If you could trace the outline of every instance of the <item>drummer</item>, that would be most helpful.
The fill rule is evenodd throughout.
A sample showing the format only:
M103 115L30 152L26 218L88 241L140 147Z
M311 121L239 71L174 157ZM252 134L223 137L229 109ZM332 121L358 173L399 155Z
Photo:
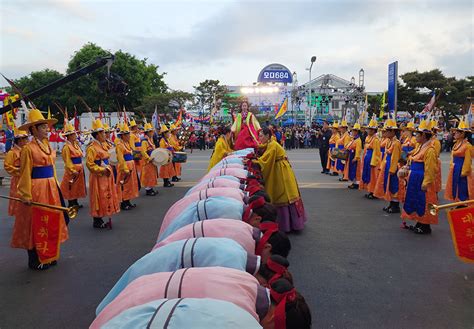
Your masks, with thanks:
M141 183L145 188L147 196L154 196L159 193L152 188L157 185L158 173L157 167L152 161L151 154L156 147L153 141L154 128L151 123L145 123L144 130L145 135L141 143L141 153L143 161L143 166L141 176Z
M339 128L339 133L340 137L339 138L336 142L335 148L342 150L345 150L345 146L351 141L351 138L348 132L348 125L346 119L343 119L339 125L338 130ZM336 164L336 170L337 170L339 174L343 174L345 165L344 166L343 160L339 159L337 159ZM344 177L340 177L338 181L348 181Z
M141 142L140 133L137 124L135 120L131 120L130 123L129 127L131 131L130 136L130 145L132 149L133 155L133 159L135 163L136 171L140 176L143 164L141 160Z
M163 179L164 187L172 187L175 185L170 182L170 178L176 175L174 167L172 161L168 164L160 166L159 177ZM170 150L172 153L174 149L171 143L171 132L167 126L163 124L160 129L160 133L162 137L160 141L160 148L164 148Z
M86 189L84 168L82 162L83 153L77 139L76 131L73 125L68 122L65 126L62 136L66 139L66 143L62 150L62 156L64 163L65 172L61 183L60 188L64 198L68 201L68 207L75 206L82 208L82 204L80 206L77 199L86 197L87 194Z
M116 149L117 159L118 163L117 168L117 182L118 194L121 195L121 202L120 206L122 210L131 210L137 206L129 201L139 196L138 174L136 170L135 163L136 163L133 158L133 151L130 145L130 136L131 136L129 128L127 124L123 122L118 133L119 139Z
M171 124L170 128L171 132L170 138L170 142L175 152L180 152L183 150L183 146L181 145L177 136L178 131L182 128L179 125ZM172 182L177 182L181 180L180 175L181 177L182 170L181 163L176 162L172 162L175 170L175 176L172 177Z

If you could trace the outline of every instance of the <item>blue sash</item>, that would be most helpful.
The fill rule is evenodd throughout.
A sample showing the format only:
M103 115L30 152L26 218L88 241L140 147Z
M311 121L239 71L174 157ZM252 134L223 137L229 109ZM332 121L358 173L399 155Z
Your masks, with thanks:
M426 193L421 189L424 176L424 162L413 162L410 167L410 174L407 186L406 196L404 205L404 209L407 214L411 214L415 211L419 216L423 216L425 214L426 204Z
M461 177L463 162L464 164L464 157L453 157L453 165L454 163L452 182L452 194L453 198L459 198L459 200L464 201L469 199L468 186L467 177Z
M71 157L71 160L73 164L82 164L82 158L80 157Z
M349 151L348 164L349 165L348 176L349 180L353 181L356 177L357 167L357 162L353 162L353 160L355 157L355 150L351 150Z
M101 163L104 163L105 165L109 165L109 160L107 159L99 159L101 160L96 160L93 162L99 166L101 166Z
M124 154L124 160L127 161L132 161L133 159L133 155L131 154Z
M362 175L362 181L366 184L370 183L371 179L371 165L370 165L373 152L373 149L367 149L364 158L363 168Z
M32 179L36 179L49 178L54 177L54 169L52 165L48 166L34 167L32 169L31 177Z
M337 158L336 165L336 169L339 171L343 171L344 169L344 163L343 165L342 160L338 159ZM344 146L339 144L338 149L344 149Z
M139 147L141 147L142 144L141 141L139 142L135 142L135 144L134 144L136 148Z

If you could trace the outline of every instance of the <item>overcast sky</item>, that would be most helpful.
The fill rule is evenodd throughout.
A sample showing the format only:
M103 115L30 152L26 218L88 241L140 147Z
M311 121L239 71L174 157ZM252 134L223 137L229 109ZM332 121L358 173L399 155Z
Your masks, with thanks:
M71 55L85 43L92 42L112 52L122 49L159 66L159 71L167 73L165 81L173 89L192 90L192 86L206 79L218 79L226 85L247 85L256 81L259 71L267 64L280 63L297 72L300 84L309 80L307 68L311 57L316 54L317 60L312 71L313 77L330 72L348 80L357 74L361 67L365 70L365 84L368 91L380 91L387 88L387 65L398 59L400 73L417 70L421 71L439 68L448 76L463 77L474 74L474 9L472 0L428 1L407 0L403 1L362 0L344 1L277 1L198 1L66 0L0 0L0 71L8 77L18 78L31 72L48 68L64 72Z

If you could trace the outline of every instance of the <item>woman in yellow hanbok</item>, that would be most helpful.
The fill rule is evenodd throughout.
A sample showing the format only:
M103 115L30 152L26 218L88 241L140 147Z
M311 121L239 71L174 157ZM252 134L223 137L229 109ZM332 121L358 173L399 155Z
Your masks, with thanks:
M263 145L263 153L258 159L254 161L260 165L265 183L265 190L269 196L273 205L277 207L278 215L278 222L280 230L286 232L303 230L306 219L306 215L298 186L295 175L287 158L285 151L278 142L271 140L271 133L270 129L266 127L260 130L259 138Z
M230 127L220 127L220 136L217 141L210 159L209 165L207 170L208 172L229 153L233 151L231 145L232 132Z

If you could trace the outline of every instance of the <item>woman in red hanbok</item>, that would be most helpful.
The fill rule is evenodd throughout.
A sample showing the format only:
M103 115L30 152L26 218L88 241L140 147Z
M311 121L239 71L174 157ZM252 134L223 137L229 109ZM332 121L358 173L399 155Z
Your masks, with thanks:
M239 150L249 148L256 148L259 144L258 132L260 129L260 125L254 114L248 111L249 109L249 105L246 101L241 103L240 108L240 113L236 117L233 124L231 129L234 135L234 150Z

